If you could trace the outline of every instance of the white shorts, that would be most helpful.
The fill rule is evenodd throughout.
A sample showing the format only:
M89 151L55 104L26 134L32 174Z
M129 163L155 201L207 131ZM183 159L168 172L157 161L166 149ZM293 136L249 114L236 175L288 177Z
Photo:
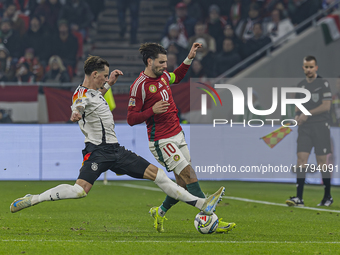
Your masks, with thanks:
M181 132L174 136L169 138L159 140L155 142L149 142L149 148L151 152L160 164L166 167L167 171L173 171L178 174L188 165L191 164L191 160L190 155L187 144L185 140L184 133L182 130Z

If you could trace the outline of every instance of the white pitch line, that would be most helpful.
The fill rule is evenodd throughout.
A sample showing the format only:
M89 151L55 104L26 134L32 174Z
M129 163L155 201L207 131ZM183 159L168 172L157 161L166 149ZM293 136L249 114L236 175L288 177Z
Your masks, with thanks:
M140 189L149 190L153 191L164 192L160 189L155 187L151 187L139 185L129 184L124 183L120 184L121 183L116 183L112 185L116 186L120 186L133 188Z
M157 240L151 241L153 240L119 240L115 241L97 240L34 240L34 242L63 242L63 243L67 242L72 243L72 242L79 243L86 242L86 243L90 242L97 243L101 242L102 243L218 243L241 244L340 244L340 242L331 242L311 241L300 241L302 242L296 241L220 241L216 240L208 241L196 240L198 241L192 240L170 241ZM8 240L0 240L0 242L32 242L32 240L24 240L16 239L10 240L6 239Z
M223 196L223 198L237 200L241 201L257 203L262 204L272 205L288 207L286 204L275 203L264 201L255 200L243 198L233 197L227 196ZM307 207L302 207L296 206L298 207L293 207L295 208L311 210L320 211L332 212L336 213L340 213L340 211L338 210L325 209L321 208Z
M277 206L288 207L286 204L276 203L265 201L254 200L245 198L234 197L230 196L223 196L223 198L228 199L241 201L248 202ZM142 189L154 191L163 192L162 190L158 188L145 186L140 185L128 184L124 183L120 184L116 183L114 185L133 188L140 189ZM340 211L338 210L325 209L321 208L307 207L301 207L297 206L299 207L294 207L294 208L310 210L319 211L332 212L336 213L340 213Z

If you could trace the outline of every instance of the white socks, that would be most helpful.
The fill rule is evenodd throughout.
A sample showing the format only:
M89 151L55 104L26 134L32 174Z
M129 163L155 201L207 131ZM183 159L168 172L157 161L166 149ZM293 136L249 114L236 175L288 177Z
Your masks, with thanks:
M186 190L178 185L170 179L166 175L163 170L158 168L158 172L156 178L154 182L157 185L169 196L177 200L187 203L196 207L199 209L201 209L205 201L205 199L197 197L191 194Z
M197 197L191 194L186 190L178 185L170 179L167 176L163 170L158 168L158 172L154 182L157 185L169 196L173 198L181 201L196 207L201 210L206 199ZM76 184L72 185L66 184L61 184L44 192L39 195L33 195L31 202L32 205L45 201L52 201L66 199L70 199L81 198L87 196L86 192L84 190L80 185Z
M32 205L45 201L52 201L64 199L70 199L81 198L87 196L86 192L84 190L80 185L76 184L74 186L67 184L61 184L44 192L39 195L33 195L33 197L31 201Z

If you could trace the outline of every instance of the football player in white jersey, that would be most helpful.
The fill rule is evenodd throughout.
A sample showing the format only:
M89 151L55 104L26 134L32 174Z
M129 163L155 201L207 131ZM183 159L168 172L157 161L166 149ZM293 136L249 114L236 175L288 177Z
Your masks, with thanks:
M85 76L83 83L79 85L74 94L73 99L71 121L78 122L79 126L85 137L85 148L83 151L84 160L77 180L74 185L62 184L46 191L38 195L30 195L14 200L10 207L12 213L16 212L44 201L51 201L74 198L82 198L87 196L97 178L105 171L110 170L118 174L126 174L132 177L142 179L149 179L153 181L169 196L196 207L207 214L212 214L221 198L224 193L225 188L221 187L218 191L208 198L200 198L192 195L187 191L170 180L162 170L151 164L143 158L119 145L114 129L114 123L113 116L106 101L103 96L106 92L117 80L119 76L124 74L119 70L114 70L109 75L109 63L105 60L97 56L90 56L85 62L84 66Z

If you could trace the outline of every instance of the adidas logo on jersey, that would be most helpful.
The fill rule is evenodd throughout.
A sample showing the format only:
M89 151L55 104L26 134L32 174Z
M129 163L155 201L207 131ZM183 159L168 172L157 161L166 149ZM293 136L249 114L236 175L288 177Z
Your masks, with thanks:
M160 82L158 88L161 88L163 86Z

